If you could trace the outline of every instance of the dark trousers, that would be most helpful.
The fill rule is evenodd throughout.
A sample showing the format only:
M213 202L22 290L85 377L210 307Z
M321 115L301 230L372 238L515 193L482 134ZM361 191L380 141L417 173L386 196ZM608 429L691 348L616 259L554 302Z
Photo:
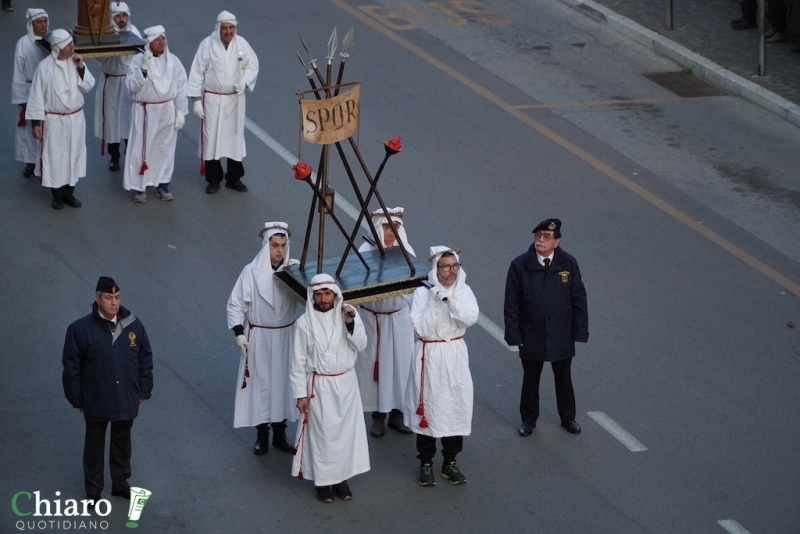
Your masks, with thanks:
M524 372L522 390L520 401L520 411L522 422L535 425L539 415L539 384L544 362L540 361L521 359ZM553 370L558 411L561 421L567 423L575 419L576 412L574 391L571 379L571 367L572 357L564 360L551 362Z
M111 161L115 162L119 162L120 158L120 143L108 143L107 146L108 152L111 158ZM125 145L125 150L127 147L127 139L124 139Z
M372 421L379 420L386 420L386 414L381 412L376 411L372 413ZM390 419L398 418L402 419L403 415L401 411L396 409L392 409L390 415Z
M416 439L416 446L419 453L417 457L424 464L431 464L436 452L436 438L427 435L417 434ZM442 451L444 458L444 464L446 465L455 460L457 454L461 452L463 447L463 436L450 436L441 438Z
M741 5L742 14L744 19L756 21L757 16L757 4L756 0L742 0Z
M85 480L85 487L87 496L100 496L104 485L104 457L106 429L108 425L108 421L86 421L86 428L83 461ZM111 429L109 463L112 485L112 491L125 491L128 487L127 481L131 475L131 428L133 423L133 419L111 422Z
M205 178L208 183L220 184L223 179L223 170L221 160L207 160L204 162L205 168ZM242 162L227 158L227 171L224 175L224 179L229 183L233 183L237 182L244 176L245 172Z
M786 24L787 10L784 0L767 0L768 16L768 20L770 24L775 30L778 33L784 33Z

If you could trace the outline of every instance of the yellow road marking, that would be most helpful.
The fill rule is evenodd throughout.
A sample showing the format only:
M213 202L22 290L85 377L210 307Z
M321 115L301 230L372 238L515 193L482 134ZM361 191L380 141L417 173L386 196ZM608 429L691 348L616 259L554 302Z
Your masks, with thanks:
M624 99L575 102L567 102L543 104L538 104L516 105L511 107L517 109L554 109L559 108L584 107L614 105L642 105L666 102L689 101L698 99L711 98L706 95L701 97L668 97L640 99L632 99L622 100Z
M757 270L795 295L800 296L800 286L740 248L636 183L587 152L530 117L517 107L512 105L497 95L381 24L372 18L341 0L330 0L332 3L398 44L441 71L474 91L544 136L629 190L705 237L745 263Z

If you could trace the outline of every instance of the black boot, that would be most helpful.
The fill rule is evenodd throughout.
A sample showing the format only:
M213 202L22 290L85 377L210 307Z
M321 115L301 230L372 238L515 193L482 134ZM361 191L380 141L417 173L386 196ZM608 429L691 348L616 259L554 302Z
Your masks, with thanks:
M257 432L257 439L255 443L253 448L254 454L259 455L263 455L268 452L269 430L269 423L264 423L256 426Z
M61 188L50 188L53 198L51 206L54 209L58 210L63 209L64 205Z
M63 202L69 206L75 208L80 208L82 204L78 199L74 197L74 191L75 187L67 185L61 188L62 194Z
M273 435L272 445L283 452L292 453L294 452L294 448L287 442L286 435L286 419L282 422L278 423L272 423Z
M109 166L109 171L118 171L120 168L119 162L120 158L120 143L108 143L108 152L111 157L111 160Z

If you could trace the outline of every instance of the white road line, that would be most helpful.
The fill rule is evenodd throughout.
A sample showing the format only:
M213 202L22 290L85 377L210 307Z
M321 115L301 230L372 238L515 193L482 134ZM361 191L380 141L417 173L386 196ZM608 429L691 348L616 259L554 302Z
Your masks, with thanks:
M624 429L606 414L600 411L588 412L588 415L632 452L639 452L649 450L645 446Z
M719 520L718 523L721 526L728 532L731 534L750 534L750 532L743 527L737 522L731 519L725 520Z
M298 158L250 119L246 117L245 122L245 127L268 147L291 166L298 162ZM508 346L504 340L504 331L497 325L481 313L478 319L478 325L482 327L488 334L494 338L509 351L518 352L518 348ZM355 207L343 198L341 194L337 194L334 199L335 205L348 215L353 221L357 220L361 210L355 208ZM363 220L361 226L363 230L369 231L369 227ZM316 178L316 173L312 173L312 177Z

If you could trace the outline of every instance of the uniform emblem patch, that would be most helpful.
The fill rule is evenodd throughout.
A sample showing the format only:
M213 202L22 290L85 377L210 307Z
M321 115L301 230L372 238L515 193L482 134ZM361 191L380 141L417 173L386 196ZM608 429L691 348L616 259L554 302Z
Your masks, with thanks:
M131 347L135 347L137 346L136 341L136 335L134 332L130 332L128 335L128 337L130 341L130 345Z
M562 283L568 283L569 279L569 276L570 272L568 271L562 271L558 273L561 277L562 281Z

